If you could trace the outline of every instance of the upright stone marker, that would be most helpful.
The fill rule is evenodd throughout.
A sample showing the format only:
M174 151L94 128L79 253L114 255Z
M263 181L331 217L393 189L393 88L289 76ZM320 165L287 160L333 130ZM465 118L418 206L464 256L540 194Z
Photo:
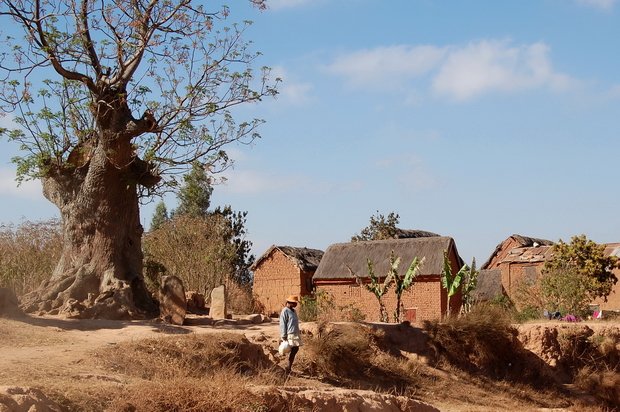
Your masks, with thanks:
M214 288L211 294L211 302L209 314L211 318L216 319L227 319L226 294L226 289L225 285L221 285L215 288Z
M160 318L166 323L177 325L183 325L187 311L187 304L183 285L180 279L175 276L163 276L161 279L161 287L159 292L160 298Z

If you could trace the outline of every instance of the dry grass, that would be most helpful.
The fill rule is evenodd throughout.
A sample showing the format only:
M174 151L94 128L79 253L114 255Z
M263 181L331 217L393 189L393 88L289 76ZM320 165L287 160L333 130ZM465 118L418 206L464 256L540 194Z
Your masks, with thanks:
M63 336L63 330L58 328L43 328L9 319L0 317L0 348L32 347L56 345L60 344L67 343L65 336Z
M128 376L151 380L165 380L179 378L200 378L220 370L232 370L244 375L257 373L261 370L269 367L271 362L263 352L260 346L250 343L243 335L231 333L166 336L153 339L146 339L133 342L124 342L96 354L101 364L111 372L118 373Z
M415 392L419 366L418 362L409 359L405 357L395 357L382 349L384 336L382 331L363 324L355 323L332 324L328 323L320 323L318 327L318 333L314 336L308 338L299 358L300 368L307 374L313 377L327 380L339 386L360 389L371 389L380 392L409 396Z
M409 396L432 404L441 410L462 411L536 411L542 408L565 408L573 412L611 412L619 403L620 374L610 369L583 369L575 382L582 390L596 394L606 401L606 407L588 405L555 385L542 386L533 378L536 372L524 370L533 366L513 341L511 326L492 314L477 314L434 326L429 335L431 362L427 365L402 351L409 340L425 332L406 324L389 328L356 323L320 324L312 336L307 336L294 368L303 375L286 378L278 367L273 365L261 347L247 340L243 335L230 333L163 335L153 338L121 342L78 357L39 364L32 362L9 373L0 372L0 385L35 386L70 412L104 411L117 412L142 411L232 411L251 412L268 411L297 412L307 410L301 406L258 395L251 389L257 385L269 387L296 385L307 387L339 386L354 389L371 389L378 392ZM58 328L46 328L0 318L0 350L38 344L45 351L45 345L70 345ZM593 340L600 356L610 359L618 354L612 350L615 337L604 336ZM492 362L504 362L512 356L516 373L510 371L511 367L488 367ZM467 360L460 362L455 353Z

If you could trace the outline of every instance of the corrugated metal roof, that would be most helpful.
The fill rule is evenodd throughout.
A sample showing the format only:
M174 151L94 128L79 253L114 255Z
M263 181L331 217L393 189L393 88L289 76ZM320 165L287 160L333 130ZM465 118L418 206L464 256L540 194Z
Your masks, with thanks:
M550 261L554 255L552 252L552 246L535 246L533 247L526 247L514 248L508 252L508 253L501 263L532 263Z

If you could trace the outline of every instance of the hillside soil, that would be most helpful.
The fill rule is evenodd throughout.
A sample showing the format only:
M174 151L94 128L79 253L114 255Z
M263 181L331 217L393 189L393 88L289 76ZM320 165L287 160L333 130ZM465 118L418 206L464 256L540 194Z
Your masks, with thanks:
M92 354L97 351L127 341L177 334L199 334L229 332L244 334L250 341L267 345L274 354L278 344L279 328L277 322L247 325L193 326L174 326L161 324L146 320L123 321L101 320L73 320L50 316L27 316L16 319L0 319L0 359L0 386L38 387L40 383L69 378L75 380L90 381L94 384L119 383L120 378L113 376L92 361ZM596 401L587 395L567 385L565 393L559 397L553 393L533 396L529 390L508 383L496 382L492 385L485 385L486 380L449 369L425 367L421 374L427 378L425 383L412 397L445 412L530 411L597 411ZM398 344L404 349L421 360L420 364L424 365L426 336L417 328L420 333L410 334ZM536 354L542 354L543 342L535 339L543 339L540 324L519 325L519 334L527 337L526 348ZM286 387L327 388L331 384L294 372L286 381ZM392 336L391 342L399 342L398 336ZM313 324L304 324L304 328L312 328ZM286 361L282 358L279 366L284 366Z

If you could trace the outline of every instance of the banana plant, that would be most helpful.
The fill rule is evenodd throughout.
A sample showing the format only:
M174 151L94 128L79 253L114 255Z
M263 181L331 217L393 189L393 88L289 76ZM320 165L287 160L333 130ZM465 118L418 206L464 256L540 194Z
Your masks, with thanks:
M475 258L473 258L471 267L466 273L462 281L462 288L463 304L461 309L462 313L470 313L473 302L472 292L476 289L477 285L477 280L479 272L476 269L476 263Z
M401 318L403 311L403 305L401 299L403 292L405 291L413 285L416 278L419 274L419 272L424 261L424 257L420 260L416 257L412 262L404 277L401 278L394 267L394 274L395 292L397 296L397 306L394 314L394 318L397 323L401 322ZM390 261L392 266L394 261L394 253L392 250L390 257Z
M382 298L388 291L393 280L395 271L400 261L400 257L395 261L390 260L390 268L383 281L375 275L372 261L367 258L368 274L369 282L367 282L354 273L352 269L348 266L347 267L349 271L356 279L357 283L375 295L379 303L380 315L379 321L382 322L389 323L389 316Z
M447 290L447 307L446 316L450 316L451 312L451 306L450 302L453 295L457 293L461 285L464 275L469 271L469 267L465 264L457 273L453 275L448 255L446 250L443 251L444 256L443 269L441 275L441 280L443 288Z

